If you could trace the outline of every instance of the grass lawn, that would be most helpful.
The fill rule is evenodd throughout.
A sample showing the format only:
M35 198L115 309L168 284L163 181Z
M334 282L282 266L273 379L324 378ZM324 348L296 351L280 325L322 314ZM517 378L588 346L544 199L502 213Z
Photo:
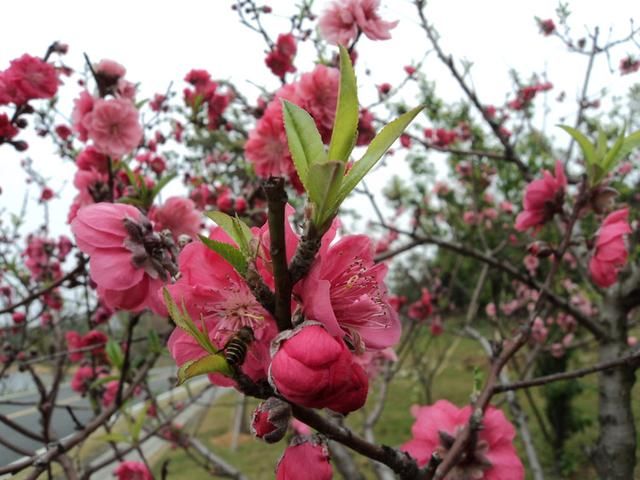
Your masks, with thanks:
M416 358L407 358L391 386L385 410L376 427L376 438L379 443L397 446L408 440L413 419L410 413L411 404L425 404L444 397L460 406L467 403L473 388L475 370L486 371L487 362L485 354L474 340L456 337L446 333L430 341L425 334L418 339L424 353ZM231 451L231 429L237 398L235 392L222 397L207 411L205 416L186 426L187 431L196 431L198 437L214 452L239 469L252 480L274 479L274 467L286 444L284 441L274 445L268 445L247 434L240 437L239 445L235 451ZM530 420L529 424L548 480L565 479L595 480L596 474L590 466L585 451L597 439L597 376L590 376L581 380L582 392L574 399L573 406L579 410L588 424L581 432L572 436L566 444L565 466L559 471L553 469L555 451L545 439L538 424L535 420L529 402L523 392L518 392L518 399ZM156 463L155 474L159 473L161 464L168 459L169 479L174 478L198 480L217 478L197 465L181 450L177 449L168 453ZM455 343L454 349L440 367L440 372L429 391L424 388L415 374L414 362L418 362L421 371L430 371L448 348ZM544 416L544 400L541 389L531 389L531 397ZM347 423L357 431L362 423L363 413L357 412L348 417ZM635 395L635 411L640 413L640 391L636 384ZM580 361L588 361L595 353L584 350L579 353ZM368 408L375 402L377 390L370 391ZM495 405L507 408L501 397L495 397ZM522 446L517 443L523 462L527 464ZM250 400L249 415L257 402ZM369 471L366 478L376 478Z

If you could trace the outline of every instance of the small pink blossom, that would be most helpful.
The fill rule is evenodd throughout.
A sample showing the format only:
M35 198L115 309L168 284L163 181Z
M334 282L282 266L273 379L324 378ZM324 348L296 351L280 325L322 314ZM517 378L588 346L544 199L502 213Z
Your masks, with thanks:
M537 228L541 226L552 218L554 214L561 210L567 181L562 163L558 160L556 163L555 177L545 169L543 172L543 179L534 180L527 187L524 196L524 211L517 215L515 226L516 230L523 231L533 227Z
M74 109L72 113L72 125L78 136L81 141L86 141L88 138L88 131L86 123L89 119L89 115L93 109L95 101L95 98L88 92L85 90L80 93L78 98L74 100Z
M119 464L118 468L114 472L114 474L117 478L117 480L153 480L153 476L144 463L132 461L126 461Z
M287 34L280 34L277 39L276 44L266 57L265 62L274 75L283 80L287 73L292 73L296 71L293 61L297 51L295 37L291 33Z
M197 210L193 201L189 199L181 197L170 197L160 206L152 210L150 214L150 218L154 223L154 230L159 231L166 229L170 230L176 240L182 235L186 235L190 237L196 237L201 228L201 212Z
M604 219L603 223L598 232L594 251L589 264L589 268L593 281L601 287L605 288L613 285L616 281L619 270L623 267L627 260L628 253L623 236L632 232L628 222L628 209L624 208L613 212Z
M524 258L523 262L527 270L532 274L536 271L539 265L539 261L537 257L532 255L526 255Z
M490 406L485 412L482 420L483 427L479 432L475 450L467 461L458 463L447 476L447 480L463 480L467 479L482 480L523 480L525 476L524 468L518 456L514 445L515 429L500 410ZM460 409L446 400L439 400L434 405L421 407L413 406L412 413L417 420L412 427L412 439L400 448L415 458L420 466L426 465L435 451L444 458L458 435L468 421L471 414L470 405Z
M83 121L88 133L89 138L93 141L96 148L99 152L112 157L121 157L132 152L140 143L143 133L138 117L138 111L130 100L122 98L115 98L107 100L96 99L92 110Z
M340 0L332 3L328 9L324 12L319 21L320 34L330 43L348 46L356 37L359 30L372 40L386 40L391 38L390 30L396 27L398 21L385 21L378 16L379 0Z

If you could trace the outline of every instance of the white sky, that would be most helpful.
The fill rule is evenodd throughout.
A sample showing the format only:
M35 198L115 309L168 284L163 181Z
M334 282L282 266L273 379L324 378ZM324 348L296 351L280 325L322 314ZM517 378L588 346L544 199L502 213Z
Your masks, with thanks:
M82 52L87 52L94 62L108 57L125 65L129 81L142 83L141 97L164 91L171 81L181 90L184 74L193 68L205 68L216 78L229 78L254 99L257 93L249 81L275 88L279 84L264 66L264 44L257 34L240 25L230 0L141 2L117 0L104 4L66 0L45 1L21 0L3 4L3 21L0 30L0 68L6 68L10 60L26 52L41 55L52 40L59 40L71 46L65 63L79 69L83 66ZM564 89L568 96L560 111L573 112L586 65L586 57L568 54L558 40L541 36L532 17L552 18L558 2L551 0L432 0L427 7L427 16L439 29L442 47L456 58L464 57L474 61L473 80L481 99L486 103L501 104L511 86L508 70L515 67L525 79L532 73L545 71L555 86L551 98ZM373 98L373 85L386 81L395 84L404 77L403 66L421 58L428 45L418 27L414 6L407 0L382 0L384 19L401 20L390 41L374 42L364 38L358 48L360 60L357 67L364 89L364 100ZM612 26L614 39L628 33L630 16L638 15L638 0L582 0L572 2L570 23L575 32L586 33L585 26L600 25L603 39L607 37ZM76 194L70 184L74 171L72 164L60 165L47 141L39 144L36 140L28 152L43 175L53 178L50 186L57 190L66 180L69 184L61 198L51 201L53 233L62 233L70 200ZM6 145L0 148L0 208L18 211L25 186L18 156ZM614 50L611 62L616 71L612 76L603 62L595 67L591 93L605 84L611 91L624 92L638 78L638 74L620 77L617 71L619 59L629 53L638 53L638 48L631 45ZM460 98L462 94L449 73L431 56L425 71L432 80L436 80L438 92L451 100ZM274 11L272 22L281 28L271 30L274 36L288 28L288 21L278 16L290 14L293 1L273 0L269 2ZM72 106L70 101L80 89L71 83L61 88L64 96L61 106L70 115ZM369 182L372 187L380 188L391 171L396 174L399 170L395 165L379 172ZM301 62L296 63L301 72L312 68L308 47L302 47ZM321 12L327 1L316 1L316 12ZM365 79L364 68L371 69L372 79ZM40 192L32 189L33 206ZM33 219L38 225L40 215Z

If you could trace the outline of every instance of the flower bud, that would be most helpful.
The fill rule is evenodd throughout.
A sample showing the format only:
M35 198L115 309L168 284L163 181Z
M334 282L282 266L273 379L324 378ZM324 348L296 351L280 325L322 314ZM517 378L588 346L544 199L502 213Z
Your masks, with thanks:
M273 443L277 442L283 438L287 431L291 414L291 406L287 403L275 397L271 397L259 405L254 412L251 425L252 433L268 443Z
M310 480L332 480L332 469L329 457L329 452L325 443L317 437L306 438L304 437L295 437L291 444L285 451L276 468L276 480L296 480L303 478Z
M348 348L343 340L333 336L321 325L315 322L305 322L295 329L283 332L272 342L272 360L269 372L269 381L279 394L292 402L310 408L326 408L345 414L361 408L365 403L368 391L368 378L362 367L357 364Z
M591 196L591 205L594 211L600 214L608 212L613 208L615 204L615 200L618 195L618 191L613 188L605 186L600 186L594 190Z

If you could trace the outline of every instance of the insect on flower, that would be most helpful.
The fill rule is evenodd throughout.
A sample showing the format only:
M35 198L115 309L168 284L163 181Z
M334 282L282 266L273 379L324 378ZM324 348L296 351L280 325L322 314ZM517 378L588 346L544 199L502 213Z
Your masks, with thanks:
M255 337L252 328L245 325L229 338L223 349L225 358L228 364L236 368L241 366L245 359L249 345L255 340Z

